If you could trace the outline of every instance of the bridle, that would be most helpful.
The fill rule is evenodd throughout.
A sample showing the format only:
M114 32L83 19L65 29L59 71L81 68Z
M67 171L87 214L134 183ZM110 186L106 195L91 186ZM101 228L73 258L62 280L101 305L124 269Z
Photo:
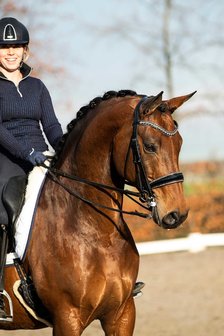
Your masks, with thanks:
M139 125L152 127L167 136L173 136L177 133L178 129L177 122L173 131L169 131L154 123L149 121L143 121L139 120L139 110L142 103L148 98L147 96L142 98L135 108L134 113L133 131L131 141L131 145L133 156L133 160L135 165L137 181L137 187L140 192L142 200L146 202L151 201L150 206L155 206L155 197L153 191L153 189L161 187L170 184L179 182L183 182L184 178L182 172L174 172L151 181L149 181L146 175L144 167L140 153L138 139L138 127Z
M142 160L139 147L138 136L138 126L149 126L157 130L162 133L166 136L174 136L178 131L178 125L179 124L175 123L175 127L173 131L169 131L165 129L159 125L150 121L141 121L139 118L139 111L142 104L145 100L149 98L148 96L144 96L139 102L135 108L134 113L133 130L130 145L131 150L132 148L133 160L135 165L136 175L136 186L140 193L140 199L143 203L147 203L148 207L152 211L153 215L157 217L157 221L159 221L156 198L153 189L175 183L184 182L184 175L180 172L173 172L164 176L163 176L151 181L148 180Z
M136 192L129 190L117 188L112 186L96 182L73 175L67 173L56 168L42 164L43 167L47 168L48 173L55 182L61 186L72 195L86 203L92 206L110 210L124 214L136 215L141 217L150 218L156 216L158 222L160 222L157 209L157 204L153 189L175 183L183 182L184 178L182 172L174 172L151 181L148 180L142 160L140 153L138 139L138 126L150 126L168 136L172 136L176 134L178 130L177 123L173 131L169 131L154 123L149 121L141 121L139 118L139 111L140 107L145 100L149 98L148 96L144 96L139 102L135 108L134 113L133 130L127 155L126 162L131 148L136 172L136 185L127 181L127 184L137 187L138 192ZM91 201L72 189L59 179L59 176L72 180L94 187L107 195L117 204L118 208L113 208ZM107 190L111 190L127 196L142 207L152 212L152 215L143 213L136 211L125 211L121 209L121 205L116 200ZM140 199L141 203L132 197L136 196ZM147 206L142 205L146 202Z

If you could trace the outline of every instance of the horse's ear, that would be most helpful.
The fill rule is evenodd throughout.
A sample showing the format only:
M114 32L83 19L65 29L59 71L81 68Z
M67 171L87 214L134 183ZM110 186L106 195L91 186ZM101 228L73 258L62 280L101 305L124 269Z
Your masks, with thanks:
M187 95L176 97L166 101L167 107L168 105L168 110L172 113L185 102L191 98L197 91L195 91Z
M161 91L158 95L149 97L149 98L145 100L142 104L140 108L140 115L143 116L147 115L148 113L151 114L162 102L162 97L163 91Z

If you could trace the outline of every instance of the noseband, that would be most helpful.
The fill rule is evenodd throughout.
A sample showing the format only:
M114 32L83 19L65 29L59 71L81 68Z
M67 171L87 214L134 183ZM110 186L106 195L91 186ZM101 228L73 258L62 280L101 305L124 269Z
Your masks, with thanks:
M149 126L161 132L166 136L173 136L177 133L178 129L177 122L173 131L169 131L157 124L149 121L141 121L139 118L139 113L140 107L145 100L149 98L146 96L140 100L135 109L134 112L133 130L131 140L131 147L133 155L133 161L135 165L137 182L137 187L140 193L140 200L147 203L149 207L153 210L157 206L156 199L154 194L153 189L175 183L183 182L184 178L182 172L174 172L151 181L148 180L144 167L140 153L139 145L138 140L138 129L139 125L144 126Z

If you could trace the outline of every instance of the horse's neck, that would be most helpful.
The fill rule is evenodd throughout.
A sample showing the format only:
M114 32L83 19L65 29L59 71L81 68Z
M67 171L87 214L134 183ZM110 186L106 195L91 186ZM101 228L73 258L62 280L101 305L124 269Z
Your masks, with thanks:
M103 121L97 116L85 122L86 126L84 129L81 124L71 136L69 143L70 149L67 149L66 159L64 161L63 165L73 173L81 177L101 183L109 184L113 186L118 182L114 181L112 177L113 173L111 163L111 149L115 132L115 127L113 126L113 122Z
M101 122L100 118L84 122L88 125L83 129L81 121L80 123L68 140L67 148L65 148L65 155L66 155L60 168L70 174L92 181L102 184L105 184L115 188L121 188L124 186L122 180L117 174L112 164L111 149L115 132L115 128L112 121L108 122ZM84 197L108 207L117 207L116 202L122 203L122 197L118 192L105 189L107 194L97 188L91 187L87 184L76 182L75 183L71 183L72 187ZM112 217L118 221L120 221L120 214L110 212Z

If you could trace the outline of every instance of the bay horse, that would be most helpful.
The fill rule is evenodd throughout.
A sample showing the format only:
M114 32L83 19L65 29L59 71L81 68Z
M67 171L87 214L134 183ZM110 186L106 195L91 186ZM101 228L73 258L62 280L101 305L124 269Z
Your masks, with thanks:
M99 320L106 336L133 336L135 321L135 309L133 291L138 274L139 256L134 240L127 224L123 219L122 204L124 193L124 185L129 183L137 188L140 202L144 207L143 213L133 211L134 214L151 218L164 229L176 228L186 219L188 211L183 192L183 174L179 171L178 158L182 141L177 124L172 117L172 113L195 93L162 101L162 92L155 96L143 96L129 90L122 90L117 92L111 91L106 92L103 97L96 97L88 105L81 108L76 117L68 126L68 131L49 169L40 197L30 242L24 263L24 267L31 276L38 295L48 313L54 336L79 336L93 320ZM13 300L14 312L14 321L9 323L1 323L0 329L38 329L47 326L36 320L27 312L15 297L12 291L13 283L19 278L14 266L6 267L5 278L6 289Z

